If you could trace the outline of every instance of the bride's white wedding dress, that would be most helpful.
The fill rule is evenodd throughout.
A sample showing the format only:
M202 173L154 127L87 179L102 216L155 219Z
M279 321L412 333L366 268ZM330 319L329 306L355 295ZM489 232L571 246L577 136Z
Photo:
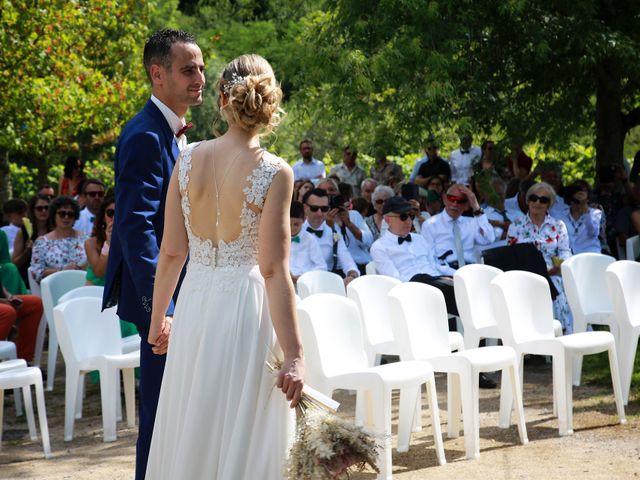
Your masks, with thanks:
M240 220L242 231L237 239L228 243L221 241L216 248L210 240L198 238L192 231L189 198L187 194L193 147L183 152L178 164L178 174L184 220L189 242L189 261L176 308L148 463L146 480L199 480L281 479L287 450L293 435L294 423L293 413L282 393L274 387L275 379L266 369L265 362L275 340L268 309L264 282L257 266L257 236L261 209L273 178L283 164L267 152L246 180L245 197Z

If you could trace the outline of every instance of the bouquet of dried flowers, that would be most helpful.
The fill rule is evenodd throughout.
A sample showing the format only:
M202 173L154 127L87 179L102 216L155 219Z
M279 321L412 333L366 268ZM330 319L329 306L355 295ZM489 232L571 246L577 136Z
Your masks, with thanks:
M301 399L296 409L297 417L297 429L296 440L291 449L285 475L288 480L314 480L337 479L348 476L350 470L362 470L367 464L378 473L376 461L380 447L373 435L333 414L340 404L305 384ZM273 358L265 363L272 373L278 372L283 362Z

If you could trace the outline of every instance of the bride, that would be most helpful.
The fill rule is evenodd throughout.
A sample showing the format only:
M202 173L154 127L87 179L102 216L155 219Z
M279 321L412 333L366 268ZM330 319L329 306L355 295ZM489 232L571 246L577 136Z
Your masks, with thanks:
M157 346L170 339L146 476L148 480L169 479L282 479L284 461L293 436L293 410L302 392L304 368L303 352L295 313L293 287L288 271L290 236L288 214L293 185L293 172L284 161L260 148L260 134L275 127L279 121L281 92L268 61L257 55L243 55L228 63L219 80L219 108L230 129L221 137L187 148L180 156L168 189L165 226L155 281L149 343ZM189 261L172 322L163 317L188 255ZM284 352L283 366L275 380L265 367L265 361L276 347ZM273 383L285 394L278 395Z

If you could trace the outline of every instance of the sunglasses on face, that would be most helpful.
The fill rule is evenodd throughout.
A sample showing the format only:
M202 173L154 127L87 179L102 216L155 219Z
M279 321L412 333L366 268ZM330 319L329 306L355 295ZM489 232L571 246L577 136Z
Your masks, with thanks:
M316 212L319 210L325 213L329 211L329 206L321 206L311 205L307 205L311 211L312 212Z
M571 203L575 204L579 204L582 202L577 198L572 198L571 201Z
M47 212L49 207L47 206L49 205L40 205L34 207L35 211L40 212Z
M113 218L115 214L115 209L111 208L105 210L105 215L110 218Z
M467 204L468 200L466 197L462 196L450 195L446 195L447 200L451 203L459 205Z
M550 198L545 196L540 196L533 194L529 196L528 201L531 202L538 202L542 204L546 204L550 203Z
M400 213L402 214L394 215L390 215L390 216L401 219L399 220L403 222L410 218L410 215L407 213Z
M385 199L376 199L375 202L378 205L383 204L385 201Z
M96 198L96 197L100 198L104 197L104 192L100 191L90 191L86 192L86 195L92 198Z
M75 212L70 210L59 210L55 213L61 218L70 218L70 219L75 217Z

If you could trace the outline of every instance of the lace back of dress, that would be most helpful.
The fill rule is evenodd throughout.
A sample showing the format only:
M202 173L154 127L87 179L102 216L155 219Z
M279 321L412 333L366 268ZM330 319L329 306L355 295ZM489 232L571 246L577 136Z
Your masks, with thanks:
M222 239L216 247L210 239L203 239L194 234L191 227L190 218L191 209L189 201L188 191L189 175L192 167L191 156L197 145L184 150L180 156L178 177L181 196L181 203L185 226L189 241L190 257L189 264L194 263L213 268L253 266L257 263L258 247L258 232L260 216L268 190L275 175L282 166L281 162L265 153L258 164L246 178L246 185L243 189L244 200L240 215L241 233L236 239L227 243Z

